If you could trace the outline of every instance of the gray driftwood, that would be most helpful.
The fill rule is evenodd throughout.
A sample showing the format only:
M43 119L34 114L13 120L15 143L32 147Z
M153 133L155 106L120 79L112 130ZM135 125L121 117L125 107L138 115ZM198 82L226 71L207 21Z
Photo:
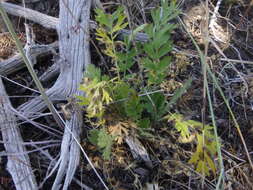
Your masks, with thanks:
M58 19L44 15L29 9L29 13L25 11L27 9L19 9L19 6L8 3L3 3L4 6L7 12L13 15L20 16L24 16L48 28L56 28L59 35L59 56L60 74L52 88L47 91L47 95L53 100L57 100L58 98L67 100L70 97L72 97L77 94L82 95L77 90L80 83L81 82L86 65L90 63L89 40L89 23L91 0L65 0L60 2L60 15ZM56 177L52 188L53 190L60 189L67 189L73 178L76 168L79 163L80 153L80 149L75 140L79 141L79 137L82 125L82 114L79 108L72 111L72 117L65 122L64 133L62 141L60 157L56 165L58 168ZM37 97L27 104L22 106L19 110L26 116L29 116L46 108L46 107L41 97ZM22 138L18 140L22 143ZM22 188L26 190L30 188ZM82 30L78 27L81 26ZM59 23L59 27L55 27L58 25Z
M2 80L0 77L0 126L6 152L8 156L7 169L10 173L14 182L15 186L17 190L34 190L38 189L37 183L31 166L29 158L26 152L25 146L22 144L23 140L20 134L20 131L17 125L16 118L14 114L11 110L11 104L8 97L2 82ZM10 154L15 153L15 156Z
M78 87L82 80L84 70L89 63L90 65L89 36L89 24L91 0L65 0L60 2L59 31L58 29L59 42L60 64L60 75L55 84L51 89L54 93L54 95L61 96L67 99L67 98L82 93L77 91ZM82 114L79 109L75 109L70 120L67 120L66 123L62 142L59 167L57 173L57 175L52 188L54 190L62 189L67 190L74 176L75 171L79 163L80 153L80 149L75 140L79 140L80 132L82 125Z
M7 12L12 15L18 16L19 17L23 17L34 22L39 24L45 27L45 28L56 29L57 29L59 21L59 19L51 16L46 15L37 11L32 10L28 8L25 8L21 6L10 4L12 3L8 3L4 2L6 3L2 3L6 11ZM135 39L138 41L147 41L148 39L147 35L146 35L142 33L138 33ZM131 32L128 30L122 30L120 31L121 37L122 37L126 35L130 35ZM95 21L89 20L89 24L91 29L95 29L97 26ZM93 6L101 7L101 6L98 0L93 0L92 3L93 1L95 5Z
M22 58L20 54L18 54L8 59L1 62L0 63L0 74L3 75L8 75L21 69L25 67L25 65ZM31 48L31 49L30 53L33 58L35 58L38 56L48 55L49 54L57 48L58 48L58 43L51 43L53 44L45 45L37 45Z
M22 17L27 18L25 19L31 20L45 27L45 28L49 28L56 29L56 28L58 24L58 20L57 18L46 15L33 10L32 9L24 8L21 6L12 4L12 3L3 2L2 5L6 11L8 13L15 16Z

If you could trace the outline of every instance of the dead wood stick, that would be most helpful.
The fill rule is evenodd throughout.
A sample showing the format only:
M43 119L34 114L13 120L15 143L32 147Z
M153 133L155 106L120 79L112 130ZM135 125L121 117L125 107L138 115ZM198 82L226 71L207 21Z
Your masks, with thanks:
M25 67L25 65L22 58L20 54L19 54L1 62L0 63L0 74L3 75L8 75L21 69ZM42 45L35 46L31 48L31 56L34 58L41 56L47 55L53 51L51 50L54 50L58 48L58 43L57 42L47 45Z
M53 29L57 29L59 23L59 19L51 16L46 15L37 11L31 10L33 9L25 8L20 6L4 2L6 3L2 3L3 6L7 13L8 13L15 16L23 17L34 22L43 26L46 28ZM138 33L135 38L138 41L147 41L148 38L146 34L140 33ZM121 38L126 35L130 35L131 33L131 31L127 30L121 30L120 33ZM97 25L95 21L89 20L89 25L91 29L96 29Z
M49 163L47 164L48 166L48 173L50 170L49 168L54 167L56 164L57 166L57 161L51 156L49 152L42 149L40 152L40 154L48 159ZM73 179L79 186L85 190L93 190L88 186L84 184L84 183L80 181L76 178L73 178ZM51 175L47 173L46 177L45 178L41 183L39 186L41 188L44 184L46 181ZM37 150L39 147L35 144L33 145L31 146L34 146Z
M89 37L89 22L90 14L91 0L62 0L60 3L60 18L58 34L59 34L59 48L61 63L61 70L60 75L55 84L56 86L61 85L61 90L60 94L67 97L71 97L76 94L82 95L82 93L77 90L80 83L82 81L83 73L86 68L87 64L90 64ZM72 111L72 117L68 120L66 122L64 134L62 142L59 168L53 185L52 190L56 190L60 189L67 190L74 176L75 171L79 163L80 154L79 141L80 131L83 124L82 113L80 109L77 108ZM80 30L80 25L84 29ZM61 185L64 180L63 186Z
M17 124L15 114L10 110L11 104L8 97L2 82L2 80L0 77L0 121L1 125L0 126L5 148L7 154L10 153L18 153L14 156L8 156L7 169L10 173L14 182L15 186L17 190L34 190L38 189L37 183L34 176L29 158L27 154L25 154L26 150Z
M153 168L153 165L151 160L147 151L140 141L135 137L131 136L127 136L125 139L125 140L131 151L132 155L135 160L139 160L140 159L144 161L146 165L150 168Z
M12 15L25 18L41 25L45 27L46 28L56 29L58 24L59 19L41 13L28 8L25 8L21 6L10 3L2 2L2 6L3 6L6 12Z
M55 63L56 64L54 64L45 71L39 78L42 83L45 82L49 81L50 80L58 75L60 71L60 67L59 65Z

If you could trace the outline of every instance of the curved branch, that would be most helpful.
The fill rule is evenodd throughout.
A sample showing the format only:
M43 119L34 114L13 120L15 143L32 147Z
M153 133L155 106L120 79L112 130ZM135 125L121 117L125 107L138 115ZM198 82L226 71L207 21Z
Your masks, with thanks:
M1 62L0 63L0 74L3 75L8 75L21 69L25 67L25 65L21 55L19 54ZM33 47L31 50L31 56L32 58L36 58L37 56L41 56L49 54L51 51L56 49L57 48L58 48L58 42L47 45Z

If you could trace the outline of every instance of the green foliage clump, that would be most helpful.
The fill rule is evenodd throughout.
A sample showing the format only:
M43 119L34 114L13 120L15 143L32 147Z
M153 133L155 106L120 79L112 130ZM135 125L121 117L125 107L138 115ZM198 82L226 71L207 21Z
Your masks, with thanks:
M116 40L117 35L118 37L118 32L126 27L129 23L125 22L126 17L123 12L125 10L121 7L120 7L112 14L105 14L103 10L99 9L96 9L96 21L98 21L99 25L97 29L96 30L97 40L103 43L106 47L104 51L105 54L111 57L115 60L117 59L116 52L116 45L117 43L121 44L121 41Z
M171 57L167 54L172 50L173 44L171 37L171 32L176 28L176 24L169 24L169 22L177 16L178 16L179 12L176 8L175 2L169 6L167 2L163 0L161 8L157 9L151 11L152 23L147 25L144 30L149 37L149 41L143 45L143 49L146 55L142 60L144 69L145 68L148 78L148 84L160 84L164 80L167 75L168 67L171 62Z
M90 131L90 134L89 138L90 142L99 147L103 153L103 158L107 160L111 159L110 158L111 153L111 149L113 144L114 137L112 135L108 134L106 130L104 128L100 129L101 130L95 129Z
M123 7L119 7L113 14L106 14L103 10L99 9L96 9L96 20L99 24L98 28L96 30L96 34L97 38L96 39L101 42L105 45L105 48L103 52L108 56L112 58L112 59L115 64L118 77L120 77L119 75L120 69L118 65L118 59L119 59L117 50L117 46L119 46L123 44L122 42L116 39L118 35L118 32L123 29L128 25L128 22L125 22L126 18Z
M205 175L208 176L210 175L210 169L215 176L216 174L216 168L215 164L213 160L217 153L216 142L214 139L214 135L212 139L210 139L205 133L205 129L203 133L204 134L197 134L197 146L196 150L189 161L190 164L192 164L196 167L196 171Z
M93 65L89 65L82 84L79 89L85 92L86 93L85 97L81 96L78 96L79 100L79 104L83 106L88 106L86 107L87 117L90 118L97 118L98 120L97 124L103 124L104 122L103 117L105 109L105 105L106 105L113 101L110 95L110 89L111 81L108 80L108 77L104 76L101 75L101 71Z
M152 23L142 25L132 31L131 35L127 37L122 41L118 40L119 31L126 28L128 25L123 7L119 7L114 13L108 14L101 10L96 9L96 20L98 24L96 31L97 40L105 46L103 53L111 58L114 66L111 70L116 71L117 76L113 78L106 75L101 75L101 70L93 65L88 65L80 90L85 91L85 97L78 97L80 101L80 105L86 106L86 115L98 128L91 130L89 140L94 144L102 151L104 159L109 159L112 147L114 143L118 143L123 141L124 135L128 135L130 130L135 130L137 136L136 126L142 129L154 127L154 128L166 125L163 118L167 114L165 118L175 123L175 128L180 135L179 142L184 143L196 142L197 147L188 163L195 165L197 171L209 176L210 169L215 175L216 171L213 159L216 154L216 145L212 131L214 127L206 125L203 127L201 123L193 120L184 120L182 115L169 113L170 106L176 102L192 83L189 79L181 88L177 89L174 96L168 101L162 90L159 90L161 83L166 79L171 59L170 53L173 47L173 42L171 39L171 33L177 26L170 23L179 13L174 1L169 5L167 1L162 1L161 6L151 11ZM134 41L136 33L143 31L148 37L148 41L142 43Z

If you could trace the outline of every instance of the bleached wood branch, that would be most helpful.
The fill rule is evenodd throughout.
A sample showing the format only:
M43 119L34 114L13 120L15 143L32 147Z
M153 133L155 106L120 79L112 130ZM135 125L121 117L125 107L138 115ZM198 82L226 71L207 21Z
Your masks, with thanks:
M12 15L25 18L41 25L45 27L46 28L52 29L56 29L59 21L57 18L43 14L37 11L35 11L31 9L25 8L21 6L12 4L13 3L2 2L2 6L3 6L6 12Z
M3 75L8 75L21 69L25 67L25 65L22 58L20 54L19 54L1 62L0 63L0 74ZM32 47L31 48L30 53L33 58L35 58L38 56L42 56L50 54L53 49L54 51L57 47L58 49L58 43L51 43L53 44L45 45L36 45Z
M48 169L49 169L54 166L57 165L57 160L56 162L55 158L52 157L48 151L42 150L41 149L40 154L44 156L48 159L50 163L48 165ZM75 178L72 179L79 185L79 186L85 190L92 190L91 188L86 185L82 182ZM48 173L47 175L44 180L43 180L39 186L41 188L44 184L46 180L50 177ZM39 147L35 144L33 144L34 147L38 149Z
M8 156L7 169L10 173L14 182L16 190L34 190L38 189L37 182L36 182L34 174L32 170L31 165L29 158L27 154L25 154L26 150L18 127L17 125L16 118L14 114L10 109L11 105L3 84L0 77L0 121L1 125L0 126L5 149ZM10 155L14 153L17 155Z
M6 12L12 15L25 18L43 26L46 28L53 29L57 29L57 27L59 23L59 19L51 16L46 15L37 11L31 10L33 9L25 8L20 6L4 2L6 3L2 3L4 8L5 8ZM148 39L147 35L142 33L138 33L135 38L138 41L147 41ZM126 35L130 35L131 33L131 31L127 30L123 29L125 30L121 30L120 33L121 37L125 36ZM97 26L96 22L89 20L89 26L91 29L95 29Z
M87 65L90 64L89 37L89 24L91 0L77 0L73 1L69 0L62 0L60 3L60 18L58 35L59 33L59 50L61 61L61 72L59 77L54 86L61 86L61 94L66 97L71 97L76 94L80 94L82 93L77 91L80 82L82 81L83 73ZM52 189L55 190L62 189L67 190L74 176L75 171L79 163L80 154L79 139L81 128L83 124L82 114L80 109L73 110L71 119L66 121L65 129L61 149L59 168ZM84 29L82 31L80 27Z
M59 39L59 53L60 60L58 60L60 65L60 74L54 85L46 93L52 100L63 99L67 99L79 93L77 90L79 85L82 80L83 74L87 64L90 64L89 39L89 26L90 8L91 0L77 0L75 1L65 0L60 2L60 20L58 29ZM72 179L79 161L80 153L79 135L82 127L82 115L79 109L73 111L71 119L66 121L64 135L62 140L61 153L60 159L58 161L58 171L52 189L67 189ZM45 105L41 97L37 97L27 104L25 104L19 108L24 116L28 117L37 112L45 109ZM79 29L79 25L84 29L84 30ZM77 23L75 18L79 21ZM27 12L25 15L29 15ZM98 175L100 179L102 178ZM73 29L77 28L77 30ZM87 159L87 155L85 154Z

